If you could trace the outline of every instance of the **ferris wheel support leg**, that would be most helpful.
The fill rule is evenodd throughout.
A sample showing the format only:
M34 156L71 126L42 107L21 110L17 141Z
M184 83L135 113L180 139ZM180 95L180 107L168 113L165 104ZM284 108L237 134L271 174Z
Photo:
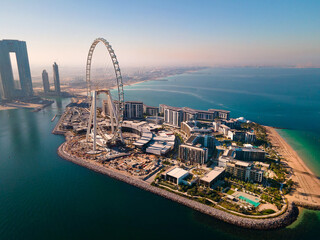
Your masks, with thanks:
M94 109L93 110L93 116L94 114L93 119L93 151L96 151L96 136L97 128L96 121L97 117L96 106L96 91L94 91L93 94L93 104L92 104Z
M89 142L89 138L91 130L92 123L93 117L93 107L94 107L91 101L91 106L89 119L87 129L86 137L86 141ZM91 100L92 102L92 99Z
M114 133L114 117L115 119L114 113L115 115L112 103L112 99L109 91L108 90L107 94L108 108L109 106L111 125L111 132Z

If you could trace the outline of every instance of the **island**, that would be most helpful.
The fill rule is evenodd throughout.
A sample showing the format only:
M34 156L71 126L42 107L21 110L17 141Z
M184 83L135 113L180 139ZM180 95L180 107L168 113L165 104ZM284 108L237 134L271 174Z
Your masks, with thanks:
M121 143L111 141L114 121L108 101L104 100L96 112L95 132L91 123L91 102L86 98L77 97L68 105L53 130L53 134L64 134L67 140L58 148L58 154L64 159L174 201L231 224L246 228L263 230L281 228L289 225L296 220L299 213L298 207L320 209L320 199L317 193L320 188L319 179L310 171L297 154L278 133L275 128L264 126L241 117L237 118L230 118L230 112L218 109L198 110L187 107L177 107L161 104L157 107L146 105L138 101L125 101L124 120L121 124Z

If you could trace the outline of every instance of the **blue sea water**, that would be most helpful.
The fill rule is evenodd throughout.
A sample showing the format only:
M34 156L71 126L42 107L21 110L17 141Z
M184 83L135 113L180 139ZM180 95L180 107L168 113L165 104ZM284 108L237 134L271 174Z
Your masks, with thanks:
M319 236L320 213L315 211L305 210L296 223L284 229L269 231L252 231L227 224L176 203L79 166L60 158L55 151L64 140L63 136L55 136L50 133L56 122L50 121L55 114L63 112L70 99L58 99L55 104L38 113L25 109L0 111L0 239L187 239L313 239ZM169 104L175 106L187 106L200 109L217 108L230 110L233 117L243 116L259 123L285 128L281 133L311 167L319 175L319 97L320 71L316 69L208 69L197 72L168 77L166 81L151 81L126 87L125 92L125 100L143 100L147 105Z
M282 128L279 132L283 136L290 142L298 153L303 158L316 174L320 174L320 154L319 150L320 124L320 69L298 69L276 68L216 68L212 69L206 69L201 71L168 77L165 81L150 81L125 87L125 98L128 100L139 100L144 102L149 105L157 106L162 103L179 107L186 106L197 109L206 110L210 108L223 109L231 111L231 117L238 117L242 116L250 120L266 125Z

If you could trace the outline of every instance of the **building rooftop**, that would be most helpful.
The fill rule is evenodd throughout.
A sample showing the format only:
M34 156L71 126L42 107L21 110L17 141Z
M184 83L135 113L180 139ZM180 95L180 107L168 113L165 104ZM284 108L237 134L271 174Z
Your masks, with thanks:
M163 104L158 105L161 106L163 108L165 108L178 111L178 110L182 110L186 112L193 113L195 114L200 112L203 113L211 113L211 114L215 112L231 113L230 112L230 111L215 109L202 110L198 110L187 107L181 107L183 108L178 107L174 107Z
M186 140L186 144L191 144L192 146L193 142L197 136L195 135L191 135L187 141Z
M180 147L184 147L197 150L207 150L207 148L203 147L202 148L200 144L200 147L194 146L193 145L181 144Z
M259 148L256 148L252 147L254 148L250 147L243 147L241 148L237 148L234 150L239 151L254 152L258 152L265 153L265 151Z
M143 104L143 102L139 101L125 101L125 103L130 103Z
M235 161L235 164L239 166L248 167L252 164L251 163L242 161Z
M217 109L209 109L208 112L217 112L218 111L219 112L230 113L230 111Z
M220 127L228 129L229 129L231 128L223 124L221 124Z
M151 106L144 104L143 103L144 107L149 108L159 109L158 108L158 107Z
M167 173L167 175L177 178L177 179L183 176L188 173L189 173L189 172L181 168L177 167Z
M213 170L208 173L203 177L202 176L201 180L209 183L213 181L216 178L222 173L225 171L225 168L219 167L215 167Z
M189 113L194 114L195 114L199 111L197 110L195 110L188 107L183 107L182 110Z

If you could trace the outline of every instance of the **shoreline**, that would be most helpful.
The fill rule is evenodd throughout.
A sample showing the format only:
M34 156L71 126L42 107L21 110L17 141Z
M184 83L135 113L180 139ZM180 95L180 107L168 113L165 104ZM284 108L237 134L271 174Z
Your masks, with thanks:
M128 184L163 197L181 204L207 215L208 215L224 222L238 226L243 228L259 230L267 230L283 228L293 223L297 218L299 214L299 211L294 202L288 203L288 206L283 213L274 217L267 217L267 216L259 218L242 217L216 208L209 206L187 198L151 185L146 182L117 172L97 164L93 162L72 156L65 151L64 149L68 140L66 136L66 141L59 146L57 152L60 157L73 163L110 177Z
M0 101L0 111L6 110L17 109L31 109L35 111L39 111L54 103L54 101L45 99L44 102L45 103L38 103L22 102L16 101L5 103L1 103Z
M202 67L204 68L197 69L193 69L182 71L184 72L165 74L167 75L162 76L152 77L147 79L134 81L132 82L124 83L123 86L124 87L132 86L138 84L139 84L150 81L162 81L161 79L166 79L166 80L163 81L169 81L165 78L176 76L188 73L192 73L200 71L209 68L207 67ZM77 89L79 91L71 91L76 93L73 93L81 97L86 96L87 92L86 88L79 88L79 89L71 87L68 88L68 87L63 90L68 90L73 89L73 90ZM110 87L107 89L111 90L115 90L117 89L117 85Z
M285 159L284 161L293 172L292 179L295 183L291 192L286 196L289 201L295 202L297 206L305 207L309 209L320 210L320 181L316 175L310 169L302 159L297 153L283 137L277 132L275 128L267 126L263 126L267 129L268 136L272 144L276 149L279 154Z
M8 103L6 104L0 104L0 111L4 110L17 109L34 109L44 106L41 104L25 103L21 104L17 103Z

